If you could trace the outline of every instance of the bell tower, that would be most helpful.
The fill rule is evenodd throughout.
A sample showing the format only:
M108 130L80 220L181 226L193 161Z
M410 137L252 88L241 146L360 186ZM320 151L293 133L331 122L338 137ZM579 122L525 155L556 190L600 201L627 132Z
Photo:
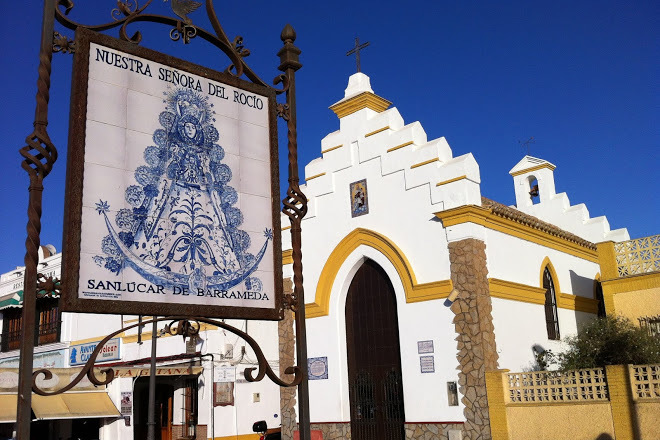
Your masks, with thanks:
M535 204L550 201L555 194L554 170L556 167L548 161L530 156L526 156L510 170L509 174L513 177L515 190L517 208L524 211Z

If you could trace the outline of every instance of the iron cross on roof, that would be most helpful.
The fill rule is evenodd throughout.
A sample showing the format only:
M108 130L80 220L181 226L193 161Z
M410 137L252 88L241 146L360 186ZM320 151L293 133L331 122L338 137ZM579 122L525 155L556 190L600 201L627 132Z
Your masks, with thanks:
M360 61L360 50L366 48L371 43L367 42L362 44L359 43L359 39L357 36L355 39L355 47L349 51L348 51L346 55L349 56L355 53L356 57L357 72L361 72Z

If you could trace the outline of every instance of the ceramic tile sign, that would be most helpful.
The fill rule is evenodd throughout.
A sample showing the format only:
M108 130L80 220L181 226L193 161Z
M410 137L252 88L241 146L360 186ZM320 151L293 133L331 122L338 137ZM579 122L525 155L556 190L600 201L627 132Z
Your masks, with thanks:
M65 310L75 311L236 318L279 319L281 296L281 247L279 236L279 200L276 135L275 94L271 89L86 30L77 32L67 188L67 220L65 224Z
M327 357L318 357L314 358L308 358L308 380L319 380L328 379L328 366Z
M420 356L420 369L421 373L434 373L435 371L434 360L434 356Z
M418 350L418 354L434 353L434 349L433 340L427 340L425 341L417 341Z
M71 366L82 365L86 364L99 343L99 341L74 345L69 348L69 363ZM96 362L103 362L121 359L120 354L120 338L112 338L102 348L96 359Z
M352 217L355 217L363 215L368 214L369 210L368 202L367 183L365 179L359 181L351 183L350 186L351 214Z

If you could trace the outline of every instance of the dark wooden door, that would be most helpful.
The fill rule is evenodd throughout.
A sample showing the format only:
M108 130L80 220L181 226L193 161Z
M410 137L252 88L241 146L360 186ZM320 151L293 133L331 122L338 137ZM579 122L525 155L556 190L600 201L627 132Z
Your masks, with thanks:
M368 259L357 272L349 288L345 310L346 322L350 402L351 406L351 435L353 440L401 440L405 439L404 424L404 409L396 299L392 285L382 268L372 261Z

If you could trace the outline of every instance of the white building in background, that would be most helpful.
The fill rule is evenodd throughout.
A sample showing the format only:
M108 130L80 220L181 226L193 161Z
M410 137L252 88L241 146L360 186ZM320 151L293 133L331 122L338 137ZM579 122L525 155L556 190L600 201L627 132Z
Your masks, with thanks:
M80 371L99 341L113 332L119 332L106 345L97 362L98 366L113 369L117 378L106 387L96 387L86 379L67 393L52 397L32 396L34 421L31 429L33 437L47 440L74 439L92 439L113 440L146 438L149 370L150 365L152 325L140 326L122 332L118 330L140 323L137 316L67 313L59 312L57 299L37 299L39 330L34 352L34 367L51 369L55 376L51 381L38 383L46 390L55 390L67 385ZM267 379L257 383L247 383L242 373L245 368L256 367L256 356L247 343L234 334L211 325L202 324L199 336L195 341L184 341L182 337L159 333L157 342L156 429L160 440L184 438L236 438L237 433L250 433L255 420L266 420L269 426L279 426L279 396L277 386ZM24 266L0 276L0 313L2 317L2 342L0 356L0 438L11 438L16 416L16 400L23 286ZM232 320L227 323L247 332L258 341L274 370L278 370L277 323ZM46 276L60 277L61 255L51 246L42 246L38 271Z
M307 318L311 416L314 429L322 430L325 438L463 439L490 438L485 371L500 368L517 370L533 368L536 352L561 350L560 338L576 333L579 324L599 314L597 242L628 240L627 230L611 230L605 217L591 218L584 204L571 206L565 193L556 194L552 163L527 156L511 169L517 205L510 208L482 196L479 166L471 153L455 155L445 139L428 140L420 122L405 123L398 110L373 92L366 74L351 75L344 98L330 107L339 117L339 129L321 140L321 156L305 166L306 183L302 188L309 200L309 211L303 222L303 260ZM295 426L295 396L292 390L279 390L272 382L246 383L240 372L257 358L244 341L227 331L204 325L196 342L186 344L180 336L161 335L158 340L157 400L161 440L181 438L248 439L253 421L266 420L270 428L282 424L282 438L289 439ZM113 368L119 377L106 387L95 388L86 382L69 394L70 405L49 405L35 398L35 429L45 433L43 438L141 439L146 431L148 359L151 351L151 326L122 331L111 342L104 364ZM59 387L78 371L84 355L107 334L140 322L136 316L100 315L59 313L56 300L40 300L41 338L35 350L35 367L57 368ZM18 312L21 304L23 267L1 275L0 303L3 325L0 379L1 436L11 434L16 384ZM292 364L294 345L289 313L283 322L227 321L257 339L275 372ZM50 247L44 249L39 268L43 274L59 277L60 254ZM292 278L290 235L283 216L283 261L285 278Z

